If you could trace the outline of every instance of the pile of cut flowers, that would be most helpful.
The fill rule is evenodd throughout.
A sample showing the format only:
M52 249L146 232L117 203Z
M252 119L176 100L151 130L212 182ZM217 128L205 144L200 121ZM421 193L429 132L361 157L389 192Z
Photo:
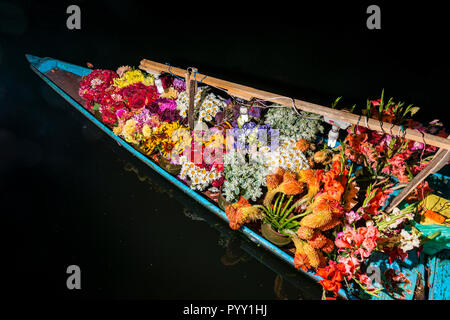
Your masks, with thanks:
M337 148L328 148L322 134L327 126L322 117L269 102L256 100L246 101L238 100L205 85L200 85L194 100L195 128L188 129L187 119L188 101L184 80L167 74L158 78L139 70L124 66L115 71L95 69L81 80L79 94L84 99L84 106L121 138L158 163L166 162L178 169L173 174L190 187L215 201L221 196L224 200L224 209L232 229L237 229L246 224L293 255L296 268L320 275L324 299L336 299L340 288L375 295L384 288L375 285L366 271L366 264L373 252L385 252L391 261L398 259L403 260L414 250L418 250L426 239L410 224L419 217L420 203L431 190L427 182L420 184L399 207L389 213L385 210L389 198L396 189L401 189L423 169L437 150L431 146L405 139L401 133L377 132L358 125L350 125ZM385 101L382 93L381 99L368 101L364 113L368 117L424 132L447 136L440 122L434 121L425 126L411 118L419 108L390 100Z

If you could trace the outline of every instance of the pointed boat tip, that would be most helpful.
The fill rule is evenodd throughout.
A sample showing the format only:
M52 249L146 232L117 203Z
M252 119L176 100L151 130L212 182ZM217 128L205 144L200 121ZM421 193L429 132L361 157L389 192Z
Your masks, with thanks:
M42 58L29 54L25 54L25 58L27 59L29 63L33 64L39 61Z

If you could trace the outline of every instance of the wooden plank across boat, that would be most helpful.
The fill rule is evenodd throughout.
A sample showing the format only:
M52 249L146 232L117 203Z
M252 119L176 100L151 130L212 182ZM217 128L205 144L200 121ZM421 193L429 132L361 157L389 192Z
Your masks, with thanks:
M113 131L96 118L93 114L83 107L83 103L78 94L78 90L81 77L89 74L93 70L51 58L42 58L30 55L26 55L32 70L68 102L119 144L130 152L185 193L225 221L229 222L225 212L218 206L216 200L194 190L163 169L154 161L112 132ZM411 252L408 258L403 262L397 262L389 263L385 254L377 252L370 259L370 265L378 268L384 272L388 270L397 270L405 275L408 281L403 289L403 294L399 296L386 292L381 292L378 299L401 299L426 298L424 288L432 283L435 288L429 292L428 298L433 299L448 298L449 277L450 265L447 260L448 252L442 253L439 258L433 257L427 260L428 268L424 268L426 258L423 253L419 256ZM228 93L243 98L250 98L254 97L263 99L277 97L273 94L196 73L196 79L206 79L204 83L226 89ZM294 257L286 250L281 249L265 239L255 231L246 226L241 226L240 231L256 244L263 247L290 265L294 267ZM303 110L320 114L327 113L332 109L312 104L304 101L279 96L279 104L292 105ZM185 70L176 68L146 60L142 60L140 67L149 72L170 72L190 79L191 75L186 75ZM447 155L450 145L450 140L430 135L426 135L426 142L441 148L441 154ZM333 115L337 118L353 123L360 123L360 117L349 113L334 113L335 109ZM423 141L424 137L418 137L416 132L406 129L406 138L418 141ZM380 130L380 123L371 119L367 119L366 126L375 130ZM350 293L342 289L338 292L342 299L358 299ZM300 270L304 274L317 281L322 279L312 272ZM430 281L426 270L431 268L435 275ZM367 299L375 299L371 295ZM436 162L442 163L438 158Z

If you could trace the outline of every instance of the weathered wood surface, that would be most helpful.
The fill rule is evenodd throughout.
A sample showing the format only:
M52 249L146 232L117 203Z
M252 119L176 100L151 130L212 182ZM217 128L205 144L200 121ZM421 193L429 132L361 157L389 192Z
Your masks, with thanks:
M450 250L443 250L435 255L429 258L427 265L429 273L428 276L428 300L450 300L450 289L449 291L450 283Z
M68 94L75 100L82 105L84 105L83 101L78 92L80 85L81 77L73 73L60 69L55 68L45 73L45 75L59 87L65 91Z
M192 71L188 69L185 74L186 90L186 91L188 95L188 123L189 129L193 130L194 128L194 121L195 97L197 90L197 83L194 79L192 72L197 72L197 69L193 69Z
M391 134L398 134L408 139L420 142L425 141L426 144L450 150L450 141L441 137L429 134L422 135L418 130L407 129L403 132L401 127L399 126L347 112L300 100L287 97L237 84L227 81L197 73L195 78L202 79L203 83L223 89L230 95L247 100L254 98L271 101L287 106L292 106L294 102L296 108L324 116L362 126L381 132L387 132ZM178 76L184 77L187 70L169 66L165 64L143 59L140 64L139 68L145 71L159 73L164 72L174 74Z

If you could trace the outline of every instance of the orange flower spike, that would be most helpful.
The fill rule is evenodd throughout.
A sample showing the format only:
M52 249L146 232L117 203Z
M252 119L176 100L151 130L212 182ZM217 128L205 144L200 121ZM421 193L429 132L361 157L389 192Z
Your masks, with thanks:
M330 253L334 250L335 246L333 241L331 239L327 239L326 243L321 249L322 251L326 253Z
M332 229L341 224L341 220L335 217L327 224L326 224L319 228L319 230L324 231L326 231Z
M303 226L300 226L298 230L297 229L297 234L299 238L305 240L309 240L313 237L314 233L314 230L311 228Z
M264 215L263 215L261 210L258 208L254 206L246 206L238 209L240 215L241 213L242 217L242 220L245 222L254 221L263 219Z
M283 177L283 176L286 171L286 169L285 171L282 167L278 167L276 171L275 172L276 175Z
M309 243L305 242L303 244L303 249L305 253L308 258L311 267L315 268L315 269L319 267L320 263L320 260L319 251L318 251L312 247Z
M328 224L332 219L333 218L331 212L327 211L317 211L319 212L314 212L306 216L300 221L300 225L303 226L315 229L315 228L319 228Z
M311 239L308 240L308 242L312 247L316 249L320 249L325 246L328 242L327 240L328 240L320 231L316 231L311 238Z
M320 189L321 179L321 170L317 170L308 169L304 170L300 170L299 173L299 181L303 182L307 184L308 192L306 196L305 197L309 200L311 200L317 193Z
M290 196L292 195L296 195L302 192L303 192L304 188L302 183L301 183L296 180L289 180L282 183L277 187L267 192L263 202L264 206L269 206L272 201L274 196L279 192L283 193Z
M278 187L280 192L290 196L300 194L304 189L304 184L299 182L296 180L289 180L284 182Z
M279 186L279 185L282 181L282 177L276 174L270 174L266 176L266 184L268 189L270 190L274 189Z
M239 201L235 203L237 204L235 205L239 205L239 207L244 206L251 206L247 199L241 195Z
M297 181L297 175L293 172L289 171L285 171L283 175L283 182L293 181Z
M306 271L312 267L309 263L307 255L305 253L303 246L304 242L297 237L298 236L293 236L292 239L296 248L296 250L294 258L294 264L295 268L300 269Z
M237 207L236 209L235 204L231 204L233 205L229 205L225 208L225 212L229 220L229 225L231 229L235 230L239 229L242 225L242 217L238 212Z

